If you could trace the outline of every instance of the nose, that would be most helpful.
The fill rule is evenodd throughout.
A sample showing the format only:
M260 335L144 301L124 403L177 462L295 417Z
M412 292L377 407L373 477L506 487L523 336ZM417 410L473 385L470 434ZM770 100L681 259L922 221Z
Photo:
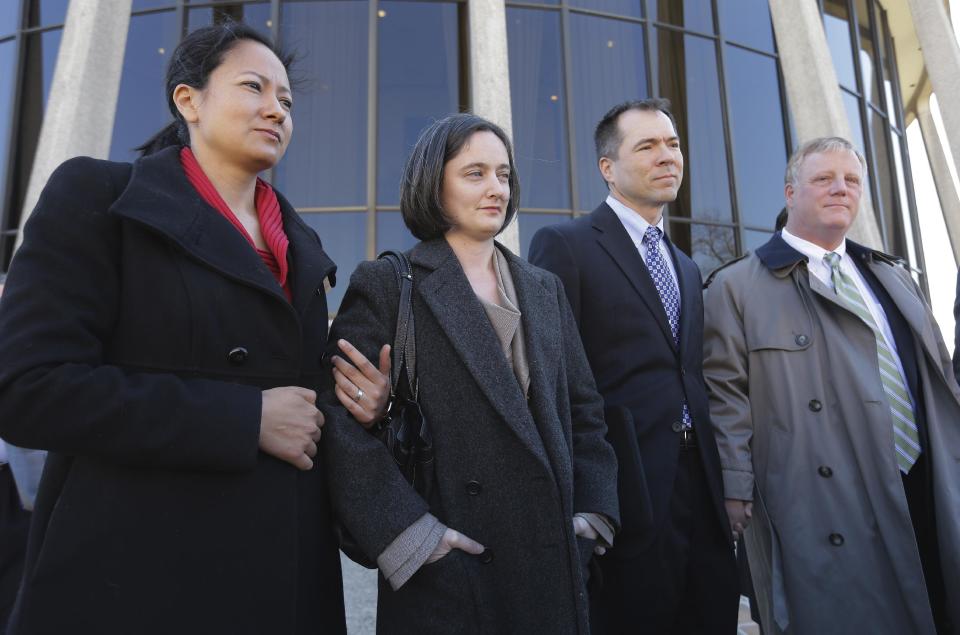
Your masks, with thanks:
M658 163L663 164L677 164L677 158L673 149L665 144L659 145Z
M493 198L497 198L505 200L509 197L509 181L501 181L499 177L495 174L492 174L489 180L487 195Z
M843 176L839 176L839 177L832 179L829 193L833 195L844 195L848 193L849 189L849 185Z
M279 124L282 124L285 120L287 116L287 112L276 95L267 94L265 98L265 102L263 110L263 116L268 119L275 121Z

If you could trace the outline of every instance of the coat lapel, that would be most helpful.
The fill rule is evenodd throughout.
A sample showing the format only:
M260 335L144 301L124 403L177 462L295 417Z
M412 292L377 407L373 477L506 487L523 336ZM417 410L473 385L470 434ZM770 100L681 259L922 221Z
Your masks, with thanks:
M288 259L290 266L290 286L293 304L300 315L304 315L311 301L324 293L323 280L329 277L331 286L336 284L336 266L323 250L319 239L314 231L304 222L283 197L278 194L283 218L284 230L289 241Z
M623 225L608 204L604 203L591 214L592 226L599 231L597 241L611 257L614 263L627 278L652 313L664 336L672 347L676 347L664 308L652 279L637 249Z
M527 404L512 369L503 354L490 354L502 350L490 322L466 277L459 262L443 238L418 244L410 253L410 259L413 264L430 270L418 284L419 295L432 313L455 350L494 409L528 449L549 469L543 446ZM531 389L533 389L533 373L531 373Z

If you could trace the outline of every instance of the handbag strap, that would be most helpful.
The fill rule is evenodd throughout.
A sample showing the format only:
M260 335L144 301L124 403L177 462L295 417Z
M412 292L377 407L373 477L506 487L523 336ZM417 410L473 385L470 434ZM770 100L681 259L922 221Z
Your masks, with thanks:
M404 253L392 250L381 253L377 259L387 259L392 265L396 273L400 292L396 330L392 352L391 383L391 396L396 397L399 392L402 369L406 370L407 385L414 401L417 397L416 348L412 296L413 278L411 264Z

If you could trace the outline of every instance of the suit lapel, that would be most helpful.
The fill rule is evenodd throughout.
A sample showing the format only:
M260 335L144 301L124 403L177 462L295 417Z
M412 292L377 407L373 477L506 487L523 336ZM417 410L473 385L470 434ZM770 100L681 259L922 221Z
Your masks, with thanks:
M521 390L513 372L502 353L498 354L501 348L492 326L463 271L459 261L443 238L418 244L410 253L411 263L432 270L423 277L418 286L419 295L432 313L460 358L496 412L526 447L548 467L542 443Z
M693 326L697 321L696 308L700 300L701 286L698 282L697 272L693 269L697 266L688 260L670 240L664 237L673 261L678 280L679 292L681 299L679 333L681 356L685 353L691 339L694 335Z
M599 232L597 240L600 245L611 257L615 265L625 276L647 306L671 347L675 347L674 341L665 311L653 281L636 247L617 216L607 204L603 203L592 214L592 224Z

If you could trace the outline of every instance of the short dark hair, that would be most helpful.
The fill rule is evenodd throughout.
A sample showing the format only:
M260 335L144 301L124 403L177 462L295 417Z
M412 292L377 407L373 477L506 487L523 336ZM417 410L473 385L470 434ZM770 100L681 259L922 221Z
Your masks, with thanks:
M165 84L168 108L173 117L173 121L136 149L144 157L171 145L186 146L190 144L188 128L173 100L173 92L180 83L202 90L207 85L210 75L223 61L224 56L240 41L248 40L263 44L276 55L288 73L294 56L286 52L264 35L244 23L227 20L221 23L197 29L186 36L173 52L166 71Z
M475 132L490 131L503 142L508 155L510 171L508 182L510 193L505 220L498 234L510 223L517 213L520 188L510 141L505 132L497 125L481 117L468 113L461 113L446 117L432 124L421 133L404 167L400 189L400 208L404 222L413 235L420 240L432 240L445 234L452 226L443 210L441 199L445 165L459 153Z
M670 101L664 98L650 98L641 100L632 100L621 103L610 109L601 119L595 128L594 137L597 161L605 157L610 158L615 158L623 139L618 123L619 116L626 112L634 110L647 112L656 111L664 113L670 120L675 130L677 130L676 122L670 110Z

